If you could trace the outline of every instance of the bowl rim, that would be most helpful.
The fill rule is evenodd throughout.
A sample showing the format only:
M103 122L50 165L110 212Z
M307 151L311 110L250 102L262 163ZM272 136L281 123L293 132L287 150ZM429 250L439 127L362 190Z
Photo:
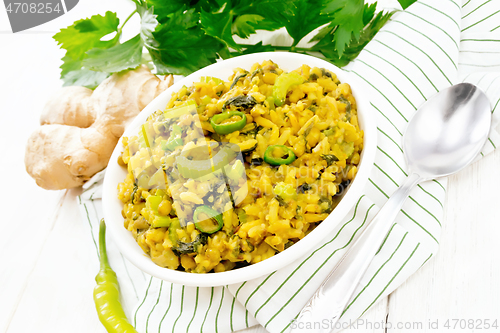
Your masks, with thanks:
M104 216L110 235L123 256L143 272L163 280L188 286L207 287L229 285L255 279L271 273L289 264L302 258L322 242L345 217L362 194L373 166L375 157L377 136L374 112L366 94L365 84L349 73L321 59L308 55L286 52L264 52L240 56L217 62L197 71L177 82L163 92L147 105L128 126L113 152L104 178L102 199ZM230 76L225 74L214 75L214 72L231 71L238 67L249 67L256 62L260 62L270 59L285 70L293 70L304 64L314 67L322 67L330 70L335 73L340 80L350 85L357 104L359 124L364 133L363 149L357 175L351 183L347 192L330 215L311 232L293 246L269 258L258 263L224 272L201 274L196 274L160 267L153 262L148 254L144 253L130 232L123 225L123 218L120 211L124 206L117 196L117 182L123 181L124 177L118 178L116 170L126 171L115 162L123 149L122 140L123 136L128 136L145 121L150 114L160 109L164 109L172 94L180 89L184 85L189 86L194 82L199 81L201 76ZM121 209L116 211L119 202Z

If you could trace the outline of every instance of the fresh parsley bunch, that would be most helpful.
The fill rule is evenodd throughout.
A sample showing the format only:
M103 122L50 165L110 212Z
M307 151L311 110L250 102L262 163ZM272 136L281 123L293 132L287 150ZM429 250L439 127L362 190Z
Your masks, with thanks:
M133 0L137 9L120 25L116 13L108 12L103 16L99 15L77 21L72 25L60 31L53 37L66 51L61 68L61 77L66 85L78 85L94 88L107 77L113 73L135 68L143 63L155 68L157 74L176 74L187 75L214 62L219 58L227 58L243 54L279 50L312 54L323 58L340 67L344 66L357 56L364 47L390 18L394 12L376 12L376 2L369 5L360 0L171 0ZM235 41L235 35L243 39L255 34L257 29L273 31L284 27L293 40L292 46L264 45L261 41L255 44L243 44ZM140 15L141 25L137 35L124 42L119 41L123 27L136 14ZM309 41L310 47L297 47L298 43L316 29L316 33ZM417 0L398 0L404 9ZM115 37L107 41L100 40L111 33L116 33Z

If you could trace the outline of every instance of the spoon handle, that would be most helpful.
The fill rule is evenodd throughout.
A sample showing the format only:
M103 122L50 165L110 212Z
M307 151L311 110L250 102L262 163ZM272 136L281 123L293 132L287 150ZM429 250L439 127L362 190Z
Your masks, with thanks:
M413 187L423 180L418 174L412 173L389 199L329 275L302 310L297 320L292 323L292 332L331 332L347 305L355 289L393 224L396 217ZM306 329L314 327L314 330Z

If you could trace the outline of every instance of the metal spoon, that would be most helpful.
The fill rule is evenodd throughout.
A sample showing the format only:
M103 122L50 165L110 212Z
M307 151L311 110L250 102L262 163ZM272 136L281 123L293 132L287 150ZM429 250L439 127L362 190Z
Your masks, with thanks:
M462 83L443 90L431 98L420 107L409 122L403 138L403 150L409 169L409 176L393 194L312 297L302 310L297 320L292 324L292 332L307 331L306 327L315 327L314 332L331 332L343 312L355 289L391 227L412 188L420 182L453 174L464 168L473 161L487 140L490 129L491 117L491 106L485 94L472 84ZM316 327L313 323L320 323Z

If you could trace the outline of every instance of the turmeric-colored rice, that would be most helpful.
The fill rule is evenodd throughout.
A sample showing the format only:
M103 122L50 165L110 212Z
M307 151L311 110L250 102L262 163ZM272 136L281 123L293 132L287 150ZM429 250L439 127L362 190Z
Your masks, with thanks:
M304 237L328 216L337 203L343 191L355 176L363 145L363 131L359 128L356 103L348 84L339 82L335 74L327 70L304 65L294 71L302 76L303 83L293 85L286 90L286 99L280 107L273 93L274 84L285 71L271 61L253 64L249 71L237 67L228 81L208 76L172 94L166 108L151 115L138 135L123 139L124 150L118 162L128 168L128 176L118 187L119 197L123 203L124 226L130 230L143 250L160 266L194 273L221 272L262 261L288 248ZM177 158L189 149L208 146L208 159L225 143L238 145L245 169L239 175L237 159L227 168L225 177L215 173L191 179L176 164ZM214 115L238 110L246 115L246 126L228 134L217 134L209 121ZM201 232L195 224L194 213L198 207L208 205L221 214L222 228L214 233ZM266 150L273 145L289 147L296 159L289 164L271 165L266 162ZM240 96L253 102L247 105L227 103ZM224 121L223 126L241 120L237 115ZM180 114L183 105L195 111ZM237 187L230 187L225 183L230 177ZM177 134L182 144L172 138Z

